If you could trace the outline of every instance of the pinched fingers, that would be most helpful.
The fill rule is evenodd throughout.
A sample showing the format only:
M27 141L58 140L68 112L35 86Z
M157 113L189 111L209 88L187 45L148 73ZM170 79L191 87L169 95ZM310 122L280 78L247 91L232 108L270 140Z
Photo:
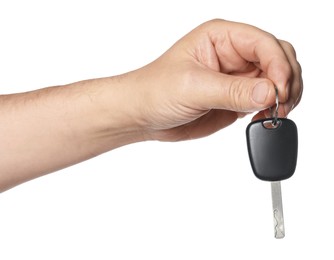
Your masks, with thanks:
M209 28L210 32L210 37L218 58L221 72L223 73L248 77L255 77L266 78L272 81L279 91L280 102L283 103L290 101L289 97L291 84L293 83L292 78L294 78L298 72L295 59L293 57L294 52L292 46L281 42L273 35L258 28L250 25L226 21L215 20ZM296 91L298 92L298 87Z
M300 102L303 90L303 84L301 72L301 67L296 58L296 53L292 45L288 42L279 40L273 35L253 26L235 23L230 24L229 37L230 44L233 46L233 50L244 60L254 64L259 70L258 77L262 77L271 80L278 89L279 101L280 103L279 116L284 117Z

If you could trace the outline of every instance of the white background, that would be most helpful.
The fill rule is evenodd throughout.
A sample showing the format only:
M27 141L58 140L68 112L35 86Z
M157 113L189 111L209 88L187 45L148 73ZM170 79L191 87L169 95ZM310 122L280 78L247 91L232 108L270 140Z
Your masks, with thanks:
M302 103L288 116L297 123L299 131L299 157L295 175L282 183L286 236L282 241L273 238L270 185L255 178L250 167L246 148L245 129L251 118L247 117L213 135L199 140L175 143L144 142L123 147L93 159L24 184L0 194L0 259L190 259L304 259L333 259L334 206L333 169L333 86L333 29L334 19L331 1L258 1L238 0L172 1L130 0L114 1L10 1L0 0L0 93L14 93L91 78L114 75L138 68L155 59L186 33L206 20L220 18L248 23L268 31L280 38L290 41L294 46L303 69L305 87Z

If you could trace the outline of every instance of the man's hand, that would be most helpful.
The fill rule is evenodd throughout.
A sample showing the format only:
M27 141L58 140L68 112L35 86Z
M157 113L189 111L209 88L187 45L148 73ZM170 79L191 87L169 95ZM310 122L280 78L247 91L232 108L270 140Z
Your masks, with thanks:
M301 67L297 61L295 52L291 44L277 39L272 35L253 26L221 20L212 20L201 25L180 40L157 60L130 75L136 83L134 99L141 101L138 110L147 130L148 138L169 141L191 139L205 136L231 124L239 117L251 112L260 111L254 118L269 116L268 108L275 104L275 85L278 89L280 105L279 116L284 117L300 102L302 91Z

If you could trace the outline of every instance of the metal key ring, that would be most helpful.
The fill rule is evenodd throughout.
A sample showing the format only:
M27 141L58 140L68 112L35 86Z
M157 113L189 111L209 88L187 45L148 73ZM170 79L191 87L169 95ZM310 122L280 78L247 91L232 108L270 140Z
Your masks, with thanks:
M278 89L275 85L276 102L276 108L273 114L272 108L270 108L271 114L272 119L273 117L272 124L274 126L276 126L278 121L278 117L279 103Z

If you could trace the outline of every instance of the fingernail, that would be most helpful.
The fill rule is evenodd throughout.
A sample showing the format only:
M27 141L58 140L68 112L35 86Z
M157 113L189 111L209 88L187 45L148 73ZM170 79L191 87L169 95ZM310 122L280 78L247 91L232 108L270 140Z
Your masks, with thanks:
M262 82L257 83L253 89L252 96L253 101L254 101L259 104L261 104L265 103L267 97L270 90L270 86L265 82L262 81Z

